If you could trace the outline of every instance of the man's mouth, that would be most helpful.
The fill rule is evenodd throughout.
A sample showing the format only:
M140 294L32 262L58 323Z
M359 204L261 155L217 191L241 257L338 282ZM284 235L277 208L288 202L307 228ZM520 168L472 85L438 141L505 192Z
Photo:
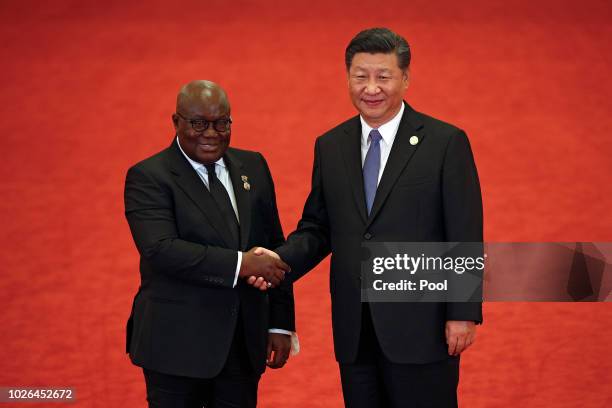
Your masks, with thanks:
M198 143L198 147L202 150L207 151L213 151L217 150L218 146L218 144L212 144Z
M376 107L382 104L385 101L382 99L362 99L363 102L369 107Z

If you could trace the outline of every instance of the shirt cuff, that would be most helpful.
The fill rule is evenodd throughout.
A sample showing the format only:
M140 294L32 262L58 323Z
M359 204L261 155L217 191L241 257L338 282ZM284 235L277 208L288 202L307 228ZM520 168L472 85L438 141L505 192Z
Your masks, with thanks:
M233 283L233 287L235 287L237 285L237 281L239 276L240 266L241 268L242 256L242 252L238 251L237 263L236 265L235 278Z
M288 330L278 329L273 328L268 330L269 333L274 333L283 334L291 336L292 335L292 331L286 331Z
M291 338L291 346L290 355L294 356L295 355L299 354L300 350L300 345L298 336L296 332L286 331L288 330L278 329L273 328L268 330L269 333L273 333L284 334L289 335Z

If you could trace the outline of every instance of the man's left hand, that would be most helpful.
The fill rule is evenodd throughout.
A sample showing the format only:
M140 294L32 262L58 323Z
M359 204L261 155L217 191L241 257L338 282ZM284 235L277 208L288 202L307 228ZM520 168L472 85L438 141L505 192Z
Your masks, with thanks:
M475 341L476 327L475 321L447 321L445 331L448 348L448 354L452 356L457 356L471 345Z
M274 369L283 367L288 360L291 348L291 337L292 336L280 333L269 333L268 338L266 365Z

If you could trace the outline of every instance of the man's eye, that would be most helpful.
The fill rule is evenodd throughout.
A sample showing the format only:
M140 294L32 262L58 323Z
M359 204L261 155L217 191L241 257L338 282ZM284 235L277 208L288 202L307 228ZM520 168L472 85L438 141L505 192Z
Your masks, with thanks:
M193 120L192 123L193 125L198 126L204 126L205 122L206 121L200 120Z
M379 79L382 80L388 80L391 78L387 76L379 76Z

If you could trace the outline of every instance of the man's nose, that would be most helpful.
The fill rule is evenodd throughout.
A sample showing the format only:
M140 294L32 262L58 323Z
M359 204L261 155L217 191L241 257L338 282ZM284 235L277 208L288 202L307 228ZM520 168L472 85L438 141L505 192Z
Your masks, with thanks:
M374 79L370 79L366 85L366 93L371 94L375 94L379 92L381 90L380 89L377 83Z
M202 134L204 137L215 138L218 136L218 132L214 129L214 127L212 123L208 125L208 126L202 133Z

